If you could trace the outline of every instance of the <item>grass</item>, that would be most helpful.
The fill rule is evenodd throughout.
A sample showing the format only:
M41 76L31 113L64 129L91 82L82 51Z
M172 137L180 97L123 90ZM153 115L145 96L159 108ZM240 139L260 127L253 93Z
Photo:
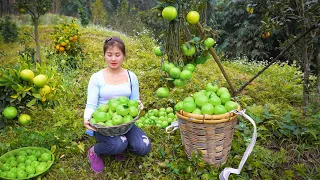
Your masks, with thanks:
M16 122L7 122L8 126L3 130L0 136L0 152L4 153L10 150L25 146L41 146L51 149L54 153L56 160L48 172L41 179L185 179L216 179L224 167L237 167L246 148L246 144L252 133L252 127L244 118L239 118L239 122L236 128L231 152L227 163L219 168L204 163L198 155L189 160L184 152L179 131L169 135L163 129L152 127L143 128L152 141L152 150L146 157L138 157L127 152L125 161L119 162L112 157L105 157L106 168L102 174L94 174L91 169L87 157L87 151L95 142L94 137L87 137L84 133L82 118L86 100L86 90L90 75L105 66L102 49L103 41L110 36L116 35L124 39L128 52L124 66L136 73L139 79L141 98L146 108L144 113L150 109L172 106L177 102L199 90L203 89L206 83L218 80L220 86L228 86L216 63L210 60L205 65L198 65L191 81L184 88L171 88L170 97L166 99L158 99L153 92L162 85L160 69L160 59L153 54L154 40L143 36L133 38L119 32L93 26L80 29L82 41L86 44L84 51L86 55L86 59L76 71L61 72L62 84L66 90L59 100L61 104L53 108L35 109L29 111L34 120L30 126L22 127ZM320 160L319 145L319 130L317 133L315 118L301 116L301 102L302 90L300 73L296 67L275 64L255 80L240 94L236 98L251 117L256 121L259 135L253 152L246 163L240 175L231 175L229 179L315 179L320 178L319 164ZM237 89L262 68L263 64L249 63L244 60L237 61L224 61L223 65ZM0 62L2 67L11 67L20 61L17 52L24 47L17 43L0 45ZM52 25L43 25L39 28L43 60L48 64L55 59L46 59L45 52L52 49L51 41L49 35L53 30ZM290 131L289 126L300 130L301 132ZM291 121L287 118L286 114L291 114ZM289 122L286 127L280 123ZM310 122L310 126L306 125L305 121ZM311 136L314 131L315 139ZM307 139L314 141L301 141ZM33 47L33 42L28 43ZM287 131L290 135L286 136Z

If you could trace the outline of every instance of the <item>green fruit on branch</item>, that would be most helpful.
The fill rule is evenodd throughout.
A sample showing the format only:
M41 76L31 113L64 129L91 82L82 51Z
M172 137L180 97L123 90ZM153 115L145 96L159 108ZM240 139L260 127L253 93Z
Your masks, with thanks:
M162 17L165 19L170 21L175 19L177 16L177 11L175 7L171 6L169 6L165 7L162 11Z
M163 56L163 54L160 47L156 47L154 50L155 55L158 56Z
M16 108L12 106L8 107L6 107L3 112L4 117L8 119L13 119L17 116L18 112Z
M196 67L192 64L188 64L186 65L185 65L183 69L190 70L188 71L194 72L195 68Z
M41 74L38 75L33 78L33 81L34 85L40 88L44 87L45 84L47 84L47 77L45 75Z
M212 47L216 42L215 41L213 38L208 38L204 41L204 45L208 48Z
M29 69L25 69L21 71L20 74L21 79L23 79L25 81L29 81L33 80L34 76L34 74L32 70Z
M161 69L164 71L166 71L166 66L170 63L167 61L163 61L161 65Z
M165 67L165 72L169 73L170 75L170 70L176 66L174 64L170 62L171 63L166 64Z
M191 24L195 24L199 22L200 18L200 16L198 12L196 11L191 11L187 14L186 18L187 22Z
M27 114L21 114L18 119L18 120L22 125L26 125L31 123L31 117Z
M44 85L40 90L40 94L43 95L49 94L51 91L51 90L50 86L46 85Z
M182 52L185 56L193 56L195 54L196 50L195 46L189 45L189 46L185 44L182 44L181 48Z

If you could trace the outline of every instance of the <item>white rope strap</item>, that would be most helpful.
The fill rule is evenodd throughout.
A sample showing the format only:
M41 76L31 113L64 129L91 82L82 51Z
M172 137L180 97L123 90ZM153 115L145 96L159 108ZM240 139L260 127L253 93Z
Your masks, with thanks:
M255 123L253 119L246 114L245 115L245 110L240 111L236 111L235 109L234 113L242 115L245 118L251 122L254 128L253 135L249 144L242 158L238 167L238 169L236 169L228 167L226 168L220 173L219 178L221 180L228 180L228 178L231 173L236 174L240 174L241 170L247 159L251 153L255 144L257 136L256 124Z

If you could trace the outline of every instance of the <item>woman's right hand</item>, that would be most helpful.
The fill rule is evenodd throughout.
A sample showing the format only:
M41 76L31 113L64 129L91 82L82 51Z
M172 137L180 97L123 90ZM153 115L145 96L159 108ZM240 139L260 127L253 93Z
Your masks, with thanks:
M96 128L92 127L90 124L89 120L84 120L84 125L87 129L91 130L96 131Z

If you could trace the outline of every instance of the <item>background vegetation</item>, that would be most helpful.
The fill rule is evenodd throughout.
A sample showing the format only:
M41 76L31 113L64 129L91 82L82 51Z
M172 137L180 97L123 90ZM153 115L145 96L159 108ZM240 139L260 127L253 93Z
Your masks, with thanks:
M189 161L183 150L179 130L168 136L163 129L151 127L144 129L153 142L151 153L145 157L137 157L128 153L126 161L118 162L112 157L104 157L108 165L103 173L99 175L94 174L87 159L87 149L95 142L94 138L88 137L84 134L82 119L86 98L86 88L91 74L106 66L103 60L102 42L108 37L116 35L124 39L128 50L125 67L135 72L139 78L141 98L146 108L143 113L151 109L172 106L185 97L203 88L206 83L218 80L221 87L227 85L216 63L211 60L202 65L198 65L191 81L184 88L173 88L168 99L158 99L153 92L162 85L160 74L160 59L153 54L153 48L161 42L161 31L168 26L157 14L157 10L151 8L157 5L157 1L101 1L106 12L103 20L92 12L101 11L100 1L52 1L61 5L59 9L54 7L49 11L69 15L47 14L39 17L39 40L41 47L41 65L35 65L35 44L30 36L34 30L30 15L11 16L11 20L1 19L1 32L8 33L5 27L18 26L17 32L1 37L0 52L0 73L2 77L6 69L20 69L17 67L29 67L39 71L55 74L51 82L55 82L58 92L49 107L41 102L28 107L24 106L30 99L23 99L19 104L15 98L0 95L0 111L8 105L22 104L18 112L29 113L34 120L30 125L23 127L15 120L11 121L5 120L7 126L0 131L0 155L23 146L41 146L52 150L57 160L43 179L206 179L216 179L224 167L237 167L252 133L252 126L241 117L236 127L231 153L226 164L218 168L204 163L199 156L195 156ZM303 104L304 81L305 73L300 56L293 54L294 50L301 49L299 44L280 61L269 68L238 95L234 97L258 125L258 139L255 147L240 175L232 175L229 179L320 179L320 155L319 150L320 126L319 100L317 94L318 66L315 58L318 54L318 42L319 31L315 31L308 38L307 49L312 69L309 79L308 93L311 97L309 104ZM278 6L268 6L269 1L254 4L249 1L237 1L238 3L219 1L207 1L206 21L212 28L218 42L217 49L229 76L236 87L240 87L252 77L268 63L270 57L275 57L288 42L302 31L298 28L294 33L291 27L297 28L297 22L291 22L285 28L275 27L274 23L268 22L267 14L275 13ZM60 53L56 48L57 38L68 37L72 30L77 30L79 39L75 54ZM297 4L289 1L279 1L288 7ZM267 31L272 35L266 40L260 36ZM9 86L0 86L0 92L8 92ZM254 8L253 13L247 12L247 7ZM281 22L280 14L278 20L273 22ZM64 33L63 27L69 30ZM10 37L10 41L5 40Z

